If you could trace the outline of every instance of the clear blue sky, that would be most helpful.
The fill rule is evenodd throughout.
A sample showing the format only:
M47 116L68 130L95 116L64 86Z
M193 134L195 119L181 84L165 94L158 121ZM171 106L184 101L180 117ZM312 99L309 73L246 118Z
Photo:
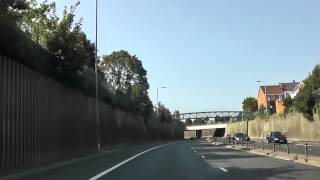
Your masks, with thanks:
M247 96L256 96L258 87L256 80L265 80L269 83L273 83L304 79L319 60L320 50L320 1L314 0L227 0L100 0L99 13L99 54L103 55L122 49L136 55L141 59L148 74L150 86L150 96L153 102L156 103L156 88L165 85L168 89L162 89L159 96L161 101L172 110L178 108L182 112L220 110L240 110L243 98ZM95 24L95 5L93 0L82 0L76 16L84 18L83 29L94 42ZM72 4L76 0L57 0L58 12L61 12L63 6Z

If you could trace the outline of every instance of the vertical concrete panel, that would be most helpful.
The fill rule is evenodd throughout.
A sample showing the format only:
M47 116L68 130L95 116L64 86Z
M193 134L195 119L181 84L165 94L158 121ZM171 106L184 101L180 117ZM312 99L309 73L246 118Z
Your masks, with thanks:
M37 112L36 99L35 92L37 89L35 82L34 72L30 72L31 85L30 89L31 99L31 118L30 122L31 126L30 132L31 136L31 160L32 164L36 164L38 161L38 156L37 149L36 144L37 146L38 140L36 134L37 131L36 124L38 116Z
M5 58L1 56L0 57L0 99L0 120L1 126L0 124L1 132L1 145L0 149L1 155L0 153L1 159L1 168L5 168L6 166L5 162L6 156L5 149L6 145L6 141L5 137L6 133L6 105L7 107L6 98L6 79L7 75L6 74L7 70L6 65L7 63Z
M26 144L27 146L26 140L27 136L26 132L27 118L27 83L26 72L26 68L23 67L22 70L22 78L23 76L22 86L23 88L21 89L22 93L22 104L23 111L21 115L22 119L22 154L22 158L23 160L22 165L25 165L27 162L27 151Z
M12 113L13 107L12 109L13 101L13 66L12 62L9 61L9 66L8 87L9 87L8 92L8 124L7 122L8 128L8 150L8 168L13 167L13 155L14 157L13 150L13 134L13 125L12 127L13 121L13 116L12 118L13 111Z
M14 106L15 112L15 162L14 166L18 166L20 164L19 160L20 162L20 146L20 112L21 114L20 105L20 92L19 94L20 88L20 67L15 64L16 69L15 78L15 108Z

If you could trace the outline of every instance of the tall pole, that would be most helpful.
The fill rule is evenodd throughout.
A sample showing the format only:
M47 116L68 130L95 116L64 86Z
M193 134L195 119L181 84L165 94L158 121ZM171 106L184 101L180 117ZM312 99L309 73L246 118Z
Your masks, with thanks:
M243 122L244 118L243 115L243 111L241 114L242 118L241 119L242 122L241 123L241 131L243 134Z
M266 105L266 115L268 121L268 103L267 90L267 84L265 80L265 91Z
M96 29L95 33L96 37L95 42L96 42L95 49L95 82L96 104L96 115L97 133L97 151L100 152L101 150L100 133L100 128L99 111L99 107L98 90L98 57L97 53L98 49L98 0L96 0Z
M156 109L157 107L156 114L156 119L158 119L158 110L159 106L158 97L158 86L157 89L157 100Z

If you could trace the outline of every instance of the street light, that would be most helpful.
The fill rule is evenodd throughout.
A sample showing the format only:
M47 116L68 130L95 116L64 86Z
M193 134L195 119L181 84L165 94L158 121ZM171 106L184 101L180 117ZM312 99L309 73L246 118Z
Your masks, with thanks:
M158 119L158 115L159 103L159 89L164 89L167 87L157 87L157 117Z
M266 81L261 81L259 80L255 82L259 83L264 82L265 86L264 85L265 90L265 94L266 104L266 116L268 120L268 104L267 91L267 85Z
M100 130L99 110L99 106L98 91L98 57L97 53L98 49L98 0L96 0L96 10L95 14L96 18L96 26L95 37L96 35L95 44L95 84L96 106L96 117L97 135L97 151L100 152L101 150Z

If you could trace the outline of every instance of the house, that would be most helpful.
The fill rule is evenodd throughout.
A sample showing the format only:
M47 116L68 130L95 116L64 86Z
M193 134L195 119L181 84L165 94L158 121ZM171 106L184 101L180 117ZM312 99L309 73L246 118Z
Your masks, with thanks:
M296 97L299 91L304 85L304 83L302 81L298 82L293 81L292 83L279 83L279 84L283 89L285 93L285 97L286 97L290 96L293 100Z
M276 108L276 113L280 113L284 112L285 108L283 104L283 99L290 96L291 98L295 98L295 97L298 93L301 87L303 87L303 82L298 82L292 81L294 82L286 83L280 83L277 85L260 86L259 88L258 95L258 105L259 109L262 106L266 107L268 101L269 102L274 101ZM267 101L266 99L267 96Z

